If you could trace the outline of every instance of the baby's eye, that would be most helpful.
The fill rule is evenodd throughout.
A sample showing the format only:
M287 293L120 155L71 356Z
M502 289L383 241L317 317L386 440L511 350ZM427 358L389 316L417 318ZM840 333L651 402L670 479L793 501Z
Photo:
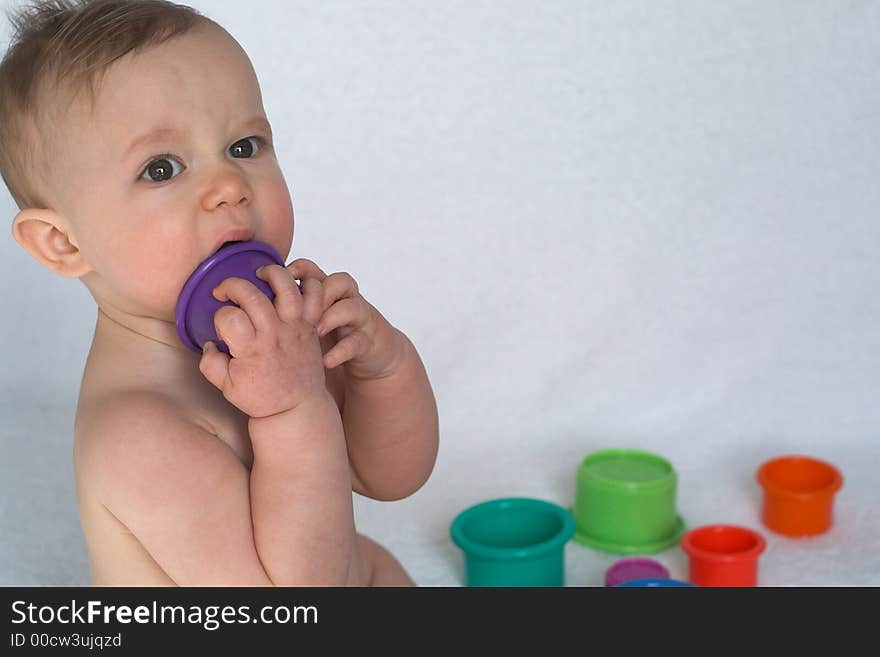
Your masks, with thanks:
M163 155L153 161L149 164L141 175L142 180L145 176L149 176L149 180L153 182L162 182L171 178L174 176L174 167L172 162L177 162L176 158L170 155ZM183 168L179 166L180 172Z
M174 163L178 163L179 174L183 168L175 157L169 154L165 154L154 159L141 174L141 179L157 182L164 182L176 176ZM232 145L229 150L233 157L240 158L250 158L260 151L266 142L263 138L254 136L239 140Z
M234 143L230 148L230 153L237 158L245 158L252 157L257 152L258 152L263 143L262 137L249 137ZM257 144L256 150L250 142L253 142Z

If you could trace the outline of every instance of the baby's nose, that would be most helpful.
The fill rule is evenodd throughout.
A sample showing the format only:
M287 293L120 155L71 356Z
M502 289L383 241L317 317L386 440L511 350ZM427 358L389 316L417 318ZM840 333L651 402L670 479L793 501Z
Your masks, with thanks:
M203 198L203 207L207 210L212 210L224 204L231 207L249 204L252 198L253 192L246 178L242 172L232 165L227 165L216 172L211 179Z

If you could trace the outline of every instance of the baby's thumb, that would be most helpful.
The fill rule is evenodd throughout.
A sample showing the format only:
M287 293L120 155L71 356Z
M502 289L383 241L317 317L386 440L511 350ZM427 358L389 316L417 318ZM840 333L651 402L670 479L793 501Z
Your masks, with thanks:
M219 351L213 342L207 341L203 348L203 354L199 364L199 368L201 372L209 382L219 389L222 390L227 377L228 369L229 356L224 353Z

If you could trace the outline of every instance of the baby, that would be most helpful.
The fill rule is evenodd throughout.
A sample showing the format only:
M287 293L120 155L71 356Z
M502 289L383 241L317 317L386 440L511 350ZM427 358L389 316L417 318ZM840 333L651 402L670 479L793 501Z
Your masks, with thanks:
M229 356L209 342L201 355L189 351L178 338L173 317L178 296L192 270L228 241L259 240L289 254L295 229L291 198L276 156L258 81L247 54L223 28L190 8L158 0L57 0L39 3L14 17L16 34L0 68L0 172L20 210L11 229L17 242L42 264L65 277L81 279L97 302L97 324L82 379L75 422L74 463L81 521L89 549L93 585L267 586L409 585L413 582L391 553L355 531L351 491L379 500L396 500L414 493L432 473L438 446L437 406L423 365L412 343L364 299L349 273L327 274L306 258L257 270L275 294L274 302L243 278L227 278L213 292L217 300L232 300L213 317L218 336L229 346Z

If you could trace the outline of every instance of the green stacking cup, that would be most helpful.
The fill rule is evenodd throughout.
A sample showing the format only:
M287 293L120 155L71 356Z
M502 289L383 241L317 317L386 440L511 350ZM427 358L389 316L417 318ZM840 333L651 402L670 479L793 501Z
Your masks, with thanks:
M676 513L675 504L677 477L672 465L660 456L643 451L627 449L611 449L592 453L583 460L577 471L576 494L573 512L577 525L575 540L596 549L617 554L646 554L658 552L676 544L684 531L684 521Z
M572 537L575 527L574 519L566 509L548 502L526 498L503 498L480 503L463 511L452 522L450 530L452 540L464 553L467 585L473 587L531 586L546 587L564 586L564 545Z

